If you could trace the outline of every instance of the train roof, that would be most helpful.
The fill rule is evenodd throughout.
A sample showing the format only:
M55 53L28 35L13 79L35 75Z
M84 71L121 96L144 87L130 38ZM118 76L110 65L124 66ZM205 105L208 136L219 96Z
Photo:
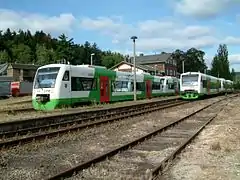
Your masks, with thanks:
M213 76L209 75L199 72L185 72L187 73L182 73L181 76L184 75L197 74L201 75L215 79L217 79L228 82L233 83L233 81L224 79L225 78L220 78Z
M184 75L190 75L192 74L196 75L200 75L208 77L215 79L219 79L219 78L209 75L199 72L185 72L187 73L182 73L181 76Z
M102 66L88 65L78 65L64 64L47 64L49 65L45 65L38 68L41 69L41 68L54 67L70 67L68 66L74 67L78 67L93 68L97 68L108 69L106 67Z

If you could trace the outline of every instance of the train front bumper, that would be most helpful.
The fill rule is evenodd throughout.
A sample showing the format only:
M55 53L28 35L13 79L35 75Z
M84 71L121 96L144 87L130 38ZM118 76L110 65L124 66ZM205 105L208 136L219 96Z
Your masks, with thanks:
M180 96L184 99L192 99L192 100L200 98L199 97L199 93L196 91L182 91L181 93L180 91Z

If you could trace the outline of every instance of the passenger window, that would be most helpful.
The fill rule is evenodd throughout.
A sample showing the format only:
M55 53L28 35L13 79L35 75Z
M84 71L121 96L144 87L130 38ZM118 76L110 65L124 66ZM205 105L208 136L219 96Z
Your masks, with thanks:
M69 71L65 71L64 75L62 80L65 81L69 81Z

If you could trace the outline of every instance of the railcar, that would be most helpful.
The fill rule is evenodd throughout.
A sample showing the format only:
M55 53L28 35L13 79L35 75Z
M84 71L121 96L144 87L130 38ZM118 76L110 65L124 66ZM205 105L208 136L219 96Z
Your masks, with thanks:
M225 92L229 92L227 93L233 92L234 88L233 90L233 81L227 80L225 80L225 84L223 85L225 85L224 89L225 87Z
M232 87L233 83L232 81L223 79L224 78L219 78L205 74L198 72L188 72L186 73L182 73L180 77L180 95L182 99L197 99L204 96L214 95L233 91Z
M107 69L104 67L85 65L83 65L49 64L38 68L34 80L32 96L32 103L35 110L51 110L63 106L71 106L79 103L88 102L95 102L97 103L123 101L128 100L133 100L134 95L133 90L133 85L134 73L113 71ZM147 73L136 73L136 93L138 99L142 99L165 95L175 95L179 86L178 79L174 77L163 77L153 76Z

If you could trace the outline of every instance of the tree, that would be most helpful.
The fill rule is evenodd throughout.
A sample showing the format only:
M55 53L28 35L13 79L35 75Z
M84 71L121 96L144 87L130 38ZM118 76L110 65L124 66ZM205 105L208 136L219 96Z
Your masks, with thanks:
M234 81L235 81L236 74L234 68L232 68L231 75L231 80Z
M184 71L187 72L197 72L199 71L204 73L207 68L207 67L205 63L204 57L205 53L202 51L195 48L191 48L185 52L178 49L173 53L173 57L177 62L177 71L181 73L183 72L182 63L184 60Z
M10 59L8 54L6 50L2 50L4 51L0 51L0 64L3 63L9 62Z
M102 63L105 67L110 68L114 66L114 65L119 63L120 62L124 60L124 57L122 55L115 53L115 54L104 56L102 58Z
M173 53L173 60L174 58L177 62L177 72L182 73L183 72L182 63L185 59L186 61L186 56L185 58L186 53L185 52L178 49L174 52Z
M59 42L56 50L58 55L59 60L65 59L65 60L70 62L71 64L73 60L74 59L73 54L73 48L72 50L73 42L73 38L72 38L68 40L68 38L65 34L61 34L59 37Z
M52 49L48 49L44 46L46 45L41 45L37 44L36 51L36 60L37 58L36 64L41 65L49 64L52 63L56 63L57 61L56 57L53 50Z
M32 57L31 50L29 46L22 44L18 44L20 45L13 45L13 50L12 48L13 53L13 57L14 57L16 63L24 63L22 64L27 63L25 64L31 63Z
M212 62L211 75L217 77L228 79L232 79L232 77L229 68L228 52L227 47L225 44L220 44L216 54L213 59Z

